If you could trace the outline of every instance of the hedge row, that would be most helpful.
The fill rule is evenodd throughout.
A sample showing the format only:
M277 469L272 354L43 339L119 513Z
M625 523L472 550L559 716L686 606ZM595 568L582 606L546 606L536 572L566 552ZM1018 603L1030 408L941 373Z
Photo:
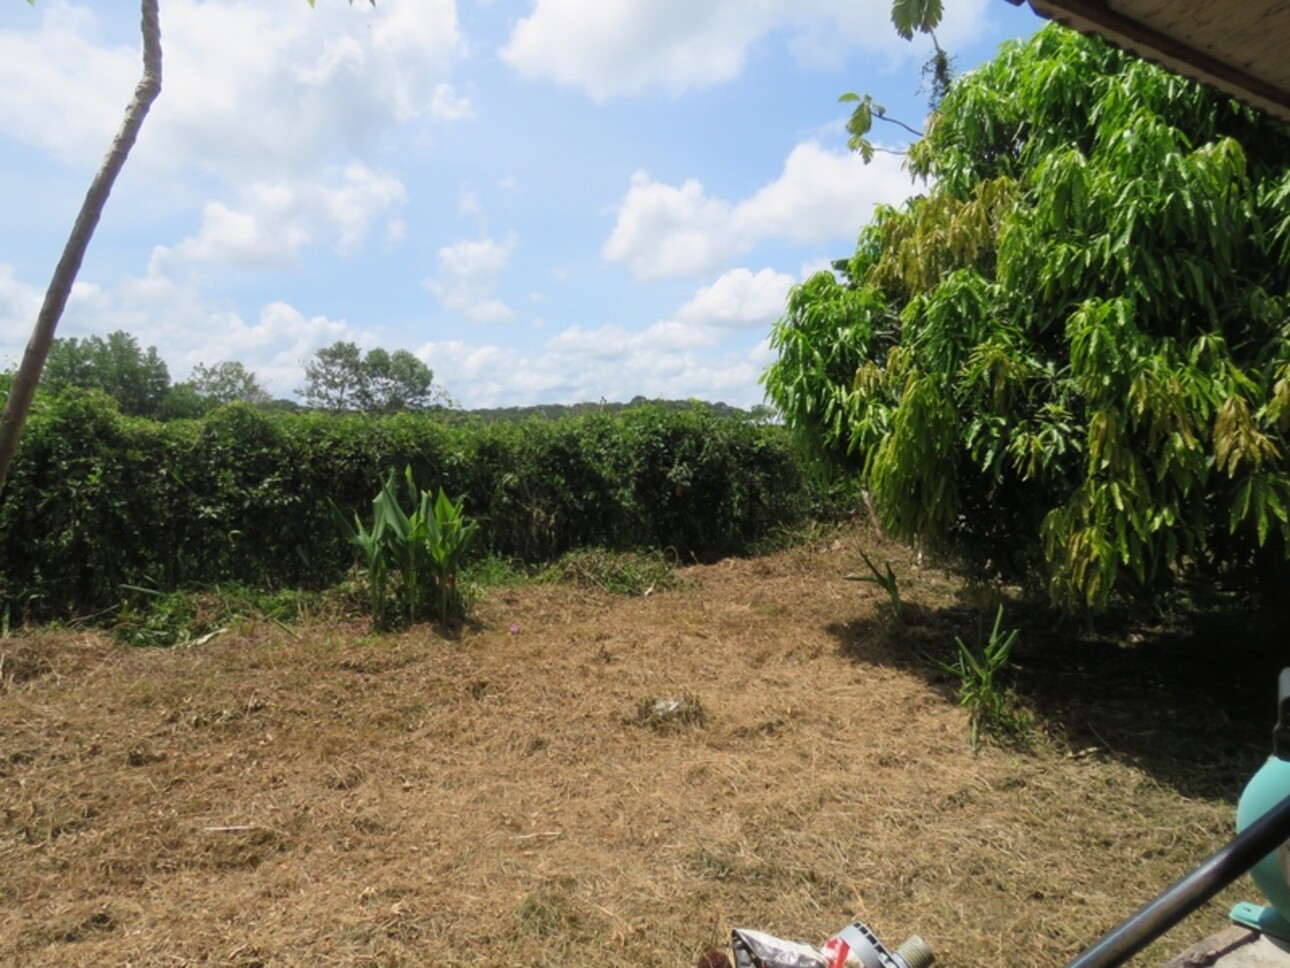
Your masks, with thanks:
M100 393L72 390L44 403L29 421L0 509L0 596L27 615L83 614L119 602L123 583L167 588L235 581L261 587L321 587L336 582L353 560L330 519L328 499L366 516L386 469L410 466L418 484L464 497L466 513L481 521L482 550L529 562L544 562L576 547L672 548L684 561L744 552L774 529L818 511L819 492L780 428L716 416L702 407L676 413L657 407L634 408L617 414L480 426L448 426L427 416L351 417L263 412L240 404L223 408L200 420L164 424L122 416Z

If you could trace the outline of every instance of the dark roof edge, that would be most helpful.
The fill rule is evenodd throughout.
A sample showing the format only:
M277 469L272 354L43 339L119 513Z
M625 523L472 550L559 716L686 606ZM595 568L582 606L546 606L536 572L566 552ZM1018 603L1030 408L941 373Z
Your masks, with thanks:
M1285 121L1290 122L1290 92L1280 88L1167 35L1161 33L1094 0L1007 0L1017 7L1026 2L1037 15L1056 21L1086 34L1094 34L1118 46L1224 92Z

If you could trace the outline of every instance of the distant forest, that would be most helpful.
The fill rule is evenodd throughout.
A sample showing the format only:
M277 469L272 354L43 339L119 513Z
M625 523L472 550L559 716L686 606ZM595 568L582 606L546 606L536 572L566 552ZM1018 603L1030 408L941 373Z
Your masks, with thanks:
M482 408L470 410L442 410L439 415L450 420L477 421L484 423L518 423L535 418L557 420L565 417L596 413L615 414L631 408L646 406L657 406L669 411L682 411L698 408L707 410L717 417L772 423L775 414L771 408L759 405L749 410L734 407L722 402L713 403L697 400L675 400L651 399L638 395L627 403L602 401L571 404L546 404L500 408Z

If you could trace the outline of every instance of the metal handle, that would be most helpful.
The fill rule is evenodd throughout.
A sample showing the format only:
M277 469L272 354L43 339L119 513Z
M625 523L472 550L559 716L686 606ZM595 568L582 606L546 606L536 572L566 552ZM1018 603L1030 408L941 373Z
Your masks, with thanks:
M1290 837L1290 795L1254 822L1240 834L1069 964L1066 968L1111 968L1122 964L1246 872ZM1283 671L1281 682L1283 689L1290 681Z

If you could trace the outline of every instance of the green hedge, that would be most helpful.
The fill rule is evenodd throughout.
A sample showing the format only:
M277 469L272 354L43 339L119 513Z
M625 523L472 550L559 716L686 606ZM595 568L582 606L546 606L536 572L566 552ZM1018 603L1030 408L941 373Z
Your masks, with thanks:
M781 429L715 415L704 407L678 411L650 406L552 421L537 419L518 424L446 425L422 414L374 417L264 412L240 404L221 408L200 421L159 423L121 416L110 399L96 392L71 390L41 403L29 421L0 509L0 596L28 616L83 614L118 603L123 583L170 588L233 581L263 587L321 587L335 582L353 560L329 518L328 499L365 515L387 469L411 466L418 484L465 497L465 512L481 521L481 550L532 563L546 562L573 548L672 549L683 560L706 560L746 551L774 529L819 511L820 492Z

